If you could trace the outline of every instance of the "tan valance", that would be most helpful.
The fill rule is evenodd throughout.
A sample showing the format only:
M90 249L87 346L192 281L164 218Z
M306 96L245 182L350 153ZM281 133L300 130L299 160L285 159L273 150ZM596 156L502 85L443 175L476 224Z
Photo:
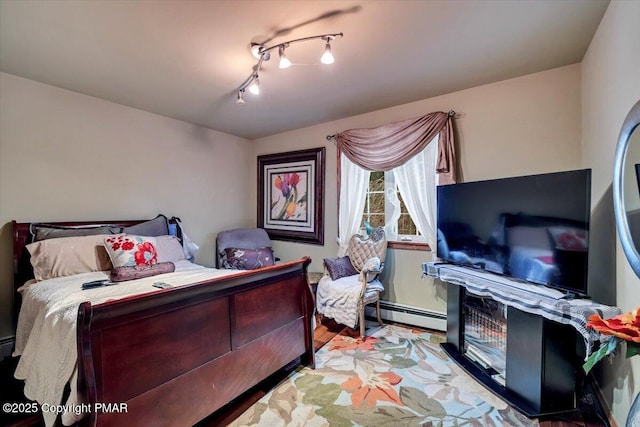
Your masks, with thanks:
M372 171L387 171L399 166L423 150L434 137L439 134L438 160L436 170L440 177L440 184L454 183L456 179L455 172L455 156L453 130L452 123L454 112L434 112L420 117L392 123L369 129L355 129L337 133L335 137L338 149L354 163L365 169Z

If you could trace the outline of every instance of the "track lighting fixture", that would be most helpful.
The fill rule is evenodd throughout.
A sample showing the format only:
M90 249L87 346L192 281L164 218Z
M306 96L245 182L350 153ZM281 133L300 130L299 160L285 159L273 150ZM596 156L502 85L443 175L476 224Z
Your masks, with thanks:
M291 44L311 40L320 39L326 41L324 51L320 59L323 64L331 64L335 61L331 49L331 41L337 38L343 37L343 33L333 33L307 37L288 41L272 46L268 47L264 45L255 43L251 43L251 53L258 59L258 63L254 66L254 72L242 84L238 89L237 100L237 104L244 104L244 92L248 89L252 94L259 95L259 79L258 75L264 61L270 61L271 51L277 48L279 56L279 69L289 68L292 64L286 55L285 51Z

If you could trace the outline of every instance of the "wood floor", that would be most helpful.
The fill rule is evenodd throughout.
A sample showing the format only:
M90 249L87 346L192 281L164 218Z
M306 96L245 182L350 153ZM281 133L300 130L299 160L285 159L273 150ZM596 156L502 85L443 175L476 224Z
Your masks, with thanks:
M206 427L223 426L232 421L267 393L288 375L296 366L292 366L274 375L218 411L212 416L199 423L196 427ZM548 417L540 420L540 427L610 427L588 387L586 387L585 395L579 399L578 410L572 413ZM325 319L322 323L318 321L314 334L314 346L317 351L339 333L358 337L358 332L337 324L330 319ZM26 417L2 418L0 413L0 426L21 427L39 427L43 425L39 417ZM16 382L4 366L2 370L2 383L13 386ZM24 401L23 398L18 400L13 396L2 393L3 402L11 401Z

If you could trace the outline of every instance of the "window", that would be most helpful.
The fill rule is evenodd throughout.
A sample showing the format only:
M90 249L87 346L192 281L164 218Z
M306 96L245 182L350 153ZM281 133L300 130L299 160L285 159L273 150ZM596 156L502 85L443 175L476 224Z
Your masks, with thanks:
M435 163L437 156L437 149L438 139L431 143L421 152L402 166L386 172L370 172L368 186L365 190L366 194L363 213L360 223L360 230L366 229L365 222L374 227L385 225L389 241L413 243L426 243L426 239L421 234L404 201L400 188L405 188L408 193L408 197L413 197L414 205L417 203L426 210L428 217L426 221L433 227L435 222L435 187L438 181L438 176L435 171ZM402 179L404 179L404 185L400 185ZM424 195L420 197L416 192Z
M365 228L364 222L367 220L372 227L385 226L385 176L384 172L372 172L370 175L368 188L366 192L365 205L364 211L360 227L361 229Z
M370 175L369 184L366 194L364 211L360 225L361 229L365 229L365 222L368 222L371 227L385 226L387 219L391 222L396 214L397 220L393 222L397 225L397 240L402 240L407 241L416 240L420 241L419 234L416 226L409 213L396 184L393 172L372 172Z
M420 250L428 249L430 244L436 244L435 216L436 186L439 180L436 170L439 138L436 136L423 150L396 167L386 172L370 172L353 162L346 156L340 156L340 184L338 206L338 234L341 251L346 250L349 238L356 233L363 233L366 221L372 226L384 226L391 247Z

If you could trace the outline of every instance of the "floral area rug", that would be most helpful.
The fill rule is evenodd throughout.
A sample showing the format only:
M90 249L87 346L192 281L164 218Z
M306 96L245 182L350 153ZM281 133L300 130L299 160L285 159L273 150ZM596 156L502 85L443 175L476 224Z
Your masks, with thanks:
M230 426L443 426L538 426L538 422L527 418L512 408L475 381L453 362L439 346L444 339L439 335L415 331L402 327L387 325L370 330L364 343L358 338L338 335L316 353L316 369L302 368L296 371L234 421Z

